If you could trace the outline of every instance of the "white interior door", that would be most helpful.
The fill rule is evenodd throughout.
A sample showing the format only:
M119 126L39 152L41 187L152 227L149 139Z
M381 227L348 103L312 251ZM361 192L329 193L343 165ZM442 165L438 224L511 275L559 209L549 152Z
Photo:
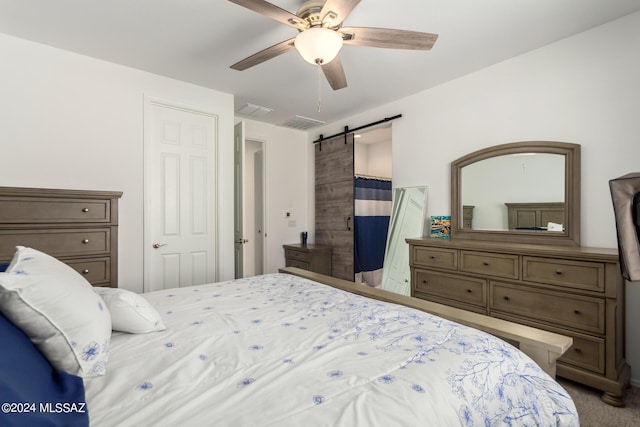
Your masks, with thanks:
M244 187L245 183L244 176L245 149L244 126L244 122L240 122L234 126L234 254L235 278L240 278L244 277L244 246L245 242L244 231Z
M216 183L217 119L214 115L146 97L145 104L145 259L144 290L148 291L201 284L215 281L217 236L216 229Z

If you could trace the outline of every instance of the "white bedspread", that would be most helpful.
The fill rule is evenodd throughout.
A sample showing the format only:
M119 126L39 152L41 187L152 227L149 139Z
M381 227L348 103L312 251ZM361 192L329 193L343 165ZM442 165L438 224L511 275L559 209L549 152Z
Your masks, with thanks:
M376 301L293 276L274 274L234 281L144 294L163 316L167 331L137 335L113 333L106 376L86 380L86 394L92 427L119 426L482 426L523 425L534 426L579 426L577 411L567 392L521 352L510 345L487 334L405 307Z

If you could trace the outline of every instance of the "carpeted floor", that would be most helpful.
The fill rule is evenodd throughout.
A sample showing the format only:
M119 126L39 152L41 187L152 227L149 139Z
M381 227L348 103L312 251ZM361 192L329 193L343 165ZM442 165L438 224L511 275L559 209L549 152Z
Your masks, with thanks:
M580 419L581 427L640 427L640 388L635 387L631 387L626 390L625 399L625 408L619 408L606 404L600 400L601 391L593 389L559 377L557 381L569 392L575 403Z

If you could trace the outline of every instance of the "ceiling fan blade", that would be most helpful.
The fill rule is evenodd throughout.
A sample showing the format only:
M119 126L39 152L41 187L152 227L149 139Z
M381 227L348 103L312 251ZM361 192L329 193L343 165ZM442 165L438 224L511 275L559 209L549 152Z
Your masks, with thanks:
M295 49L294 43L295 37L282 42L265 49L250 56L232 65L230 68L240 71L242 71L266 61L289 51Z
M267 17L289 26L302 30L308 28L308 23L297 16L273 4L263 0L229 0L229 1L238 5L254 11Z
M395 49L418 50L431 50L439 35L407 30L360 27L348 27L337 30L347 36L343 36L344 44Z
M320 15L322 18L323 26L331 28L338 27L347 17L360 2L362 0L327 0L322 9Z
M347 82L345 73L339 57L337 57L330 62L326 64L321 65L322 70L329 83L333 90L338 90L347 87Z

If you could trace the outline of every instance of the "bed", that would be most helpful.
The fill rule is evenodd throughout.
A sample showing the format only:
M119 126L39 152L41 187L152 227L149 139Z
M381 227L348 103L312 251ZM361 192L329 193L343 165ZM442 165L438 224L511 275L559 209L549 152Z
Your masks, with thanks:
M138 295L124 290L81 285L76 272L46 254L20 247L6 273L0 273L0 312L28 335L39 333L22 324L28 316L13 313L19 297L38 307L33 317L44 315L52 325L66 320L72 312L80 316L78 338L69 338L53 350L31 336L58 376L69 374L70 389L80 388L84 395L57 397L58 403L77 404L74 410L54 412L41 410L59 406L39 407L27 414L14 404L8 425L18 425L30 415L58 423L53 425L132 426L316 426L389 426L394 425L455 426L506 425L579 426L575 405L566 391L523 352L490 334L412 308L370 298L291 274L279 273ZM60 369L59 346L71 343L68 350L77 354L73 366ZM7 395L7 383L0 386L1 397L32 403L28 394ZM12 362L0 361L3 381ZM104 339L105 316L114 330ZM61 292L74 298L52 298ZM73 422L60 420L68 415L74 417ZM37 397L51 403L54 397ZM82 336L92 327L91 336ZM3 348L3 357L12 355Z

